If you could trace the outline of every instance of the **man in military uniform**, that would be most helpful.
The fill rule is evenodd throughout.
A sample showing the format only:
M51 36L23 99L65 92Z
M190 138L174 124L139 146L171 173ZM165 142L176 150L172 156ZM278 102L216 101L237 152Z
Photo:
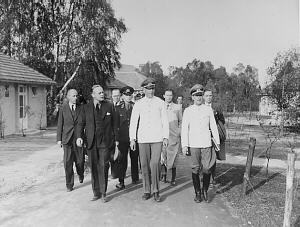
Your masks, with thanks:
M125 188L124 179L126 175L127 166L128 162L128 151L130 148L129 129L131 114L134 103L131 101L134 90L131 86L126 86L121 89L121 92L123 100L115 107L119 115L119 122L120 120L119 129L119 145L120 155L119 162L121 166L119 176L119 184L116 185L117 188L121 190ZM131 173L132 183L136 184L139 180L138 165L138 152L130 150L131 166Z
M182 149L184 153L188 154L188 147L190 148L192 169L192 178L195 194L194 202L198 203L202 201L202 196L205 201L208 202L208 193L207 193L210 181L211 168L214 164L216 159L216 153L212 149L212 139L213 137L218 146L220 145L218 129L216 123L213 112L210 106L203 105L203 96L204 90L202 85L196 84L191 89L190 93L194 102L194 104L185 109L183 115L181 136L182 144ZM201 184L200 177L203 182L203 186L201 189Z
M147 78L141 85L144 89L145 97L139 100L134 106L132 112L130 123L130 145L132 150L136 150L136 141L138 141L139 150L143 179L144 194L142 197L143 200L148 200L151 196L152 191L154 194L154 200L159 203L161 200L159 193L160 160L161 158L162 147L168 147L169 129L169 124L165 104L160 98L154 96L155 86L155 80L152 78Z

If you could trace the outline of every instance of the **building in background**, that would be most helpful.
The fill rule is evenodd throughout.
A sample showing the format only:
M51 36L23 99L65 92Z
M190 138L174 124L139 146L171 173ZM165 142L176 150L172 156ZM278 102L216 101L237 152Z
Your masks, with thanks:
M5 134L5 135L24 132L33 129L41 129L46 128L47 124L46 101L47 91L46 87L55 84L51 79L14 59L4 54L0 53L0 127L1 135Z
M135 92L134 94L135 94L142 91L141 84L147 77L141 73L139 71L137 68L131 65L122 64L121 68L115 70L116 79L129 86L133 88L134 88Z

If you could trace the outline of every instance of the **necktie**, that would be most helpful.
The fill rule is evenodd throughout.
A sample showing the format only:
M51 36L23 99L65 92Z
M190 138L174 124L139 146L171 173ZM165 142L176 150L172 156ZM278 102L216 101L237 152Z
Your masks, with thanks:
M100 104L98 102L96 105L96 111L99 112L100 110Z
M75 115L75 107L74 103L71 107L71 111L73 118Z

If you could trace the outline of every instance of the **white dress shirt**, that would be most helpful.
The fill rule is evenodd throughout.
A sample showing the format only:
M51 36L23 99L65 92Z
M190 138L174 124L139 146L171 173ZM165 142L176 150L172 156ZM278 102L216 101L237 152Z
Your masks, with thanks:
M149 98L145 97L139 100L133 107L130 123L129 134L130 140L134 140L138 139L138 143L151 143L162 142L164 138L169 139L169 123L167 115L166 108L164 104L164 101L159 98L155 96L153 98Z
M75 111L76 107L76 104L70 103L69 104L70 109ZM73 110L72 108L73 105Z
M182 143L182 147L205 148L212 146L211 139L211 133L214 138L219 145L220 143L219 136L217 127L213 112L211 107L203 104L199 106L193 105L185 109L183 116L182 124L181 139Z

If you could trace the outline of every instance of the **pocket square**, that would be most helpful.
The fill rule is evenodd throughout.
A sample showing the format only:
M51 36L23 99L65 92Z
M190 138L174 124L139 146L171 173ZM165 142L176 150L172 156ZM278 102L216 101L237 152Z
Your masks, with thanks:
M107 112L106 115L111 115L111 113L109 112Z

